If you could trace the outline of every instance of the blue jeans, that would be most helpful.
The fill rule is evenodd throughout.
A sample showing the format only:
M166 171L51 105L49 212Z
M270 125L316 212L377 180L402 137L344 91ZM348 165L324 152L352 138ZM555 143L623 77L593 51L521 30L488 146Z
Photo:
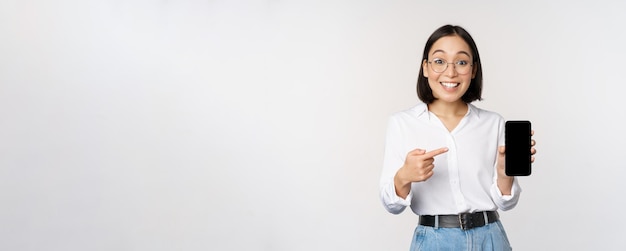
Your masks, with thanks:
M421 250L428 251L446 251L450 250L459 251L508 251L512 250L504 229L500 221L496 221L487 225L467 230L463 230L460 228L437 228L419 225L416 227L411 246L411 251L417 251Z

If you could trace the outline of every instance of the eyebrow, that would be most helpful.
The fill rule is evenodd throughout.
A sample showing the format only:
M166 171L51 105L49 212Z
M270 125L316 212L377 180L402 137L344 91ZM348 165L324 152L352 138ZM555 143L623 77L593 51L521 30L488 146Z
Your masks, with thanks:
M460 51L456 54L464 54L471 58L471 56L468 52L464 51ZM446 53L445 52L445 51L438 49L439 50L435 50L432 54L433 55L438 52Z

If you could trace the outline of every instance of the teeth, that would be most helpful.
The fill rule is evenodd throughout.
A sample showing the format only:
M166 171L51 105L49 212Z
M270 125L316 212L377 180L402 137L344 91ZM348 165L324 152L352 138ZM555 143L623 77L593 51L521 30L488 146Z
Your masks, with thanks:
M445 87L449 87L450 88L458 86L458 83L448 83L442 82L441 84L445 86Z

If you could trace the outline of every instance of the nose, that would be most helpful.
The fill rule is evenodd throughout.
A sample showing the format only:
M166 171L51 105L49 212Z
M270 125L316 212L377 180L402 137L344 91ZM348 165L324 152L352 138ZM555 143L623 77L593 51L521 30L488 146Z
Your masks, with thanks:
M443 72L448 76L454 76L458 75L458 73L456 69L456 64L454 63L447 63L448 65L445 71Z

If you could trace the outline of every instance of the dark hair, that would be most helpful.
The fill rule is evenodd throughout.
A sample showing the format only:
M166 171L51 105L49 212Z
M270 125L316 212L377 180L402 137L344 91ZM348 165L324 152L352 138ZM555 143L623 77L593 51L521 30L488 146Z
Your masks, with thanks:
M463 28L459 26L445 25L436 30L428 39L425 46L422 59L420 62L420 69L417 84L417 93L420 100L427 104L432 103L435 99L426 77L424 77L423 70L423 64L424 60L428 60L428 54L433 44L442 37L449 36L457 36L463 39L470 47L473 58L473 66L476 67L476 72L475 77L471 80L469 88L461 98L466 104L476 100L481 100L482 88L482 68L477 47L471 35Z

